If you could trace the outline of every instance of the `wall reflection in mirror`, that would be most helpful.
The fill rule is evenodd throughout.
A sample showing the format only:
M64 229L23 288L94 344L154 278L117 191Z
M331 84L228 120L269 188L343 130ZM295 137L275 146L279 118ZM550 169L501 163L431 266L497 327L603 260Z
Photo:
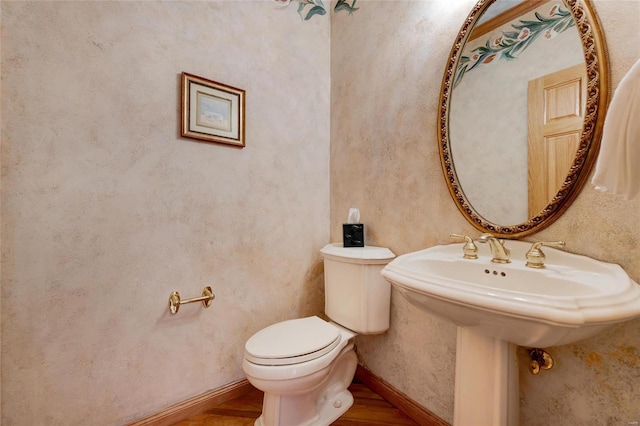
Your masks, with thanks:
M478 26L466 43L451 99L450 138L456 142L451 151L458 178L470 203L491 222L509 224L521 223L545 207L557 191L568 172L570 164L565 165L562 181L552 188L553 195L544 190L546 196L535 212L529 212L528 163L528 116L533 108L540 107L539 102L529 106L528 90L529 82L576 65L582 65L581 73L586 74L581 42L571 15L565 8L552 0L503 23L501 19L508 10L488 21L480 20L486 24L494 24L494 29ZM580 115L583 105L570 105L574 99L564 99L564 106L571 108L560 120ZM532 185L545 185L544 176L539 176ZM549 161L545 164L531 165L552 169ZM570 97L574 94L568 89L562 94ZM572 143L566 138L560 138L560 143ZM488 32L478 32L478 28L485 28ZM514 4L513 0L498 3ZM520 5L531 6L527 1ZM561 135L564 129L557 127ZM554 27L565 30L557 32ZM466 125L472 120L473 126Z
M470 16L473 22L469 27L469 35L464 34L465 26L458 37L465 41L461 49L452 48L451 67L445 74L441 106L441 152L450 190L463 214L479 229L500 234L519 236L532 232L543 220L534 220L553 209L562 210L562 204L554 205L554 199L570 174L582 145L587 144L597 151L598 141L583 133L588 99L597 109L599 100L586 92L590 82L585 52L584 26L577 26L573 14L586 10L584 2L553 0L498 0L479 2ZM598 67L606 66L602 40ZM601 70L596 75L596 85L602 85L606 78ZM579 157L579 166L585 166L587 174L592 164ZM449 158L452 171L447 172L447 163ZM605 112L601 105L598 116ZM593 21L596 15L586 14ZM606 86L600 95L606 96ZM493 230L491 224L499 224Z

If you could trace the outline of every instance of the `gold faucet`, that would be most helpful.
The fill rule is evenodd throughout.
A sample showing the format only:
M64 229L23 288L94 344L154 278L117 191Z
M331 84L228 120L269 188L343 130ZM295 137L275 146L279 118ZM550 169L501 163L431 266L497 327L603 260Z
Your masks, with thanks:
M482 243L488 243L491 249L492 257L492 262L504 264L512 262L509 257L510 253L509 249L504 246L504 239L499 239L492 235L487 233L483 233L476 241Z

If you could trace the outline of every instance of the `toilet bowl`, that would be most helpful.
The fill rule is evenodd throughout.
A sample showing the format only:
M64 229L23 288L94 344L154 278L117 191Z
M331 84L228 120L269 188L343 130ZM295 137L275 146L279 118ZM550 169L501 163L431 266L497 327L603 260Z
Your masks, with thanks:
M357 359L353 344L354 332L315 316L278 323L260 331L247 342L243 364L243 369L250 383L264 392L263 412L254 425L261 426L286 425L295 426L328 425L340 417L353 403L353 397L347 389L353 378L357 365Z
M267 327L253 335L245 344L243 369L250 383L264 392L262 415L255 421L255 426L328 426L348 410L353 404L353 397L348 389L355 374L357 359L353 339L359 334L377 334L386 331L389 325L390 299L390 285L380 274L382 268L396 256L387 248L373 247L345 248L340 244L329 244L321 250L324 259L325 273L325 313L332 321L326 321L316 316L284 321Z

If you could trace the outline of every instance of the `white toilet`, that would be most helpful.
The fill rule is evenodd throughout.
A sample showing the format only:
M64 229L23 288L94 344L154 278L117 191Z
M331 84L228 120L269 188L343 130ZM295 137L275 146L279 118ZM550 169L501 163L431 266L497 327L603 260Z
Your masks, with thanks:
M326 245L321 251L324 261L325 289L325 313L333 321L327 322L316 316L285 321L269 326L253 335L246 343L243 364L243 369L250 383L264 392L262 415L255 422L255 426L327 426L344 414L353 403L353 397L347 389L353 379L357 365L353 339L358 334L381 334L389 328L390 299L390 285L380 274L383 267L396 256L388 249L379 247L344 248L341 243Z

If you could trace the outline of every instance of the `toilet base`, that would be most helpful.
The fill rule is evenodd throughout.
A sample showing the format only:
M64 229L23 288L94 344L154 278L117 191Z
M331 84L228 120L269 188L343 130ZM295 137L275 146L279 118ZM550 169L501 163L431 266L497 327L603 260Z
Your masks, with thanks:
M353 405L354 399L350 391L345 389L330 400L326 400L319 404L317 417L299 425L300 426L328 426L339 418ZM262 415L255 421L254 426L273 426L264 422L264 415Z
M353 405L354 399L348 387L353 379L357 365L357 359L353 343L350 342L332 363L324 369L304 378L301 383L317 383L306 389L293 387L286 389L281 388L277 390L272 386L279 384L264 382L258 383L252 378L248 376L249 380L259 389L264 390L263 411L261 415L255 422L254 426L328 426L340 417ZM288 385L293 385L290 381Z
M320 408L320 417L324 422L328 421L331 424L344 414L353 404L354 400L353 396L349 390L345 389L337 395L333 397L331 401L326 401Z

